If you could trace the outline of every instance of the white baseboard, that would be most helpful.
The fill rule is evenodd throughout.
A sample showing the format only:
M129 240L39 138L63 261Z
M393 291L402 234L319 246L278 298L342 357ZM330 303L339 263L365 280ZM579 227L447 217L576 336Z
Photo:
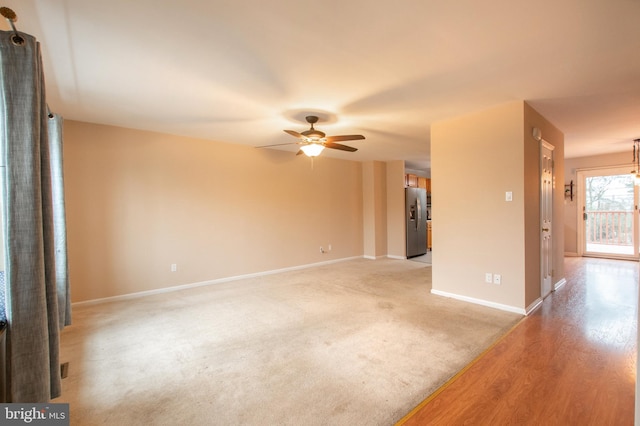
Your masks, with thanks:
M385 255L379 256L374 256L364 255L363 258L371 260L375 260L387 258L389 256Z
M72 303L72 306L88 305L132 299L147 296L172 292L205 286L219 284L238 280L270 275L285 272L306 269L319 266L342 262L356 259L367 258L364 256L356 256L354 257L344 258L303 265L296 266L242 275L229 277L206 281L175 286L127 294Z
M537 299L525 309L525 315L529 315L543 303L543 299L541 298L539 298Z
M383 259L386 258L398 260L407 260L407 257L405 256L390 255L372 256L368 255L364 255L363 258L373 260Z
M527 311L521 308L511 306L474 298L432 289L430 293L437 295L451 298L467 302L489 307L501 310L519 314L523 315L527 315Z
M558 282L554 284L553 289L554 287L554 291L557 290L566 284L567 282L565 278L560 279Z
M542 298L537 299L523 310L523 309L507 305L500 304L480 299L473 298L432 289L431 293L438 295L468 302L498 309L523 315L529 315L539 307L543 302ZM567 281L564 278L554 284L554 291L565 285Z

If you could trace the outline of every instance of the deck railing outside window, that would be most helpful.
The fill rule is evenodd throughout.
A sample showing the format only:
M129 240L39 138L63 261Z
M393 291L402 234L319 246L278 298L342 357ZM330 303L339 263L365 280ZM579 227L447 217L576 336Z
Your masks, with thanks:
M633 211L587 211L586 235L587 243L616 245L623 246L631 246L633 243L632 235L633 223Z

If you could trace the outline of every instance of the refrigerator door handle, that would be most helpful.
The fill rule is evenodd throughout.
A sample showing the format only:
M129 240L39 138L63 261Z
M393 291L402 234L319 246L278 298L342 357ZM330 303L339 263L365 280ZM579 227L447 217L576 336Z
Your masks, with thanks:
M421 210L421 204L419 199L416 200L417 215L416 226L416 230L419 229L419 225L422 219Z

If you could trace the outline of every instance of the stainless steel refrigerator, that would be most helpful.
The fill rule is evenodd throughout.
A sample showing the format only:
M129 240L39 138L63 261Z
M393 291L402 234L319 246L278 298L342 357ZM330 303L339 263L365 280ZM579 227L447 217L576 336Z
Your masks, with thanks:
M423 255L427 252L427 229L426 190L422 188L405 188L406 224L406 254L407 258Z

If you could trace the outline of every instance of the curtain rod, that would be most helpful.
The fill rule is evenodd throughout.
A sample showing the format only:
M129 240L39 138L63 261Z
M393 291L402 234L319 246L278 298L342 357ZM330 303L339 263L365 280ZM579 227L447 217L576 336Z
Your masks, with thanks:
M19 35L17 30L14 24L17 20L17 16L15 12L11 9L7 7L0 7L0 13L9 23L15 35L12 38L12 42L17 45L20 45L24 44L24 39ZM53 118L54 116L51 111L47 103L46 107L48 118Z
M0 7L0 13L3 17L7 19L14 33L13 37L11 39L14 44L19 45L23 45L25 41L19 34L14 24L17 20L17 16L15 12L11 9L7 7Z

